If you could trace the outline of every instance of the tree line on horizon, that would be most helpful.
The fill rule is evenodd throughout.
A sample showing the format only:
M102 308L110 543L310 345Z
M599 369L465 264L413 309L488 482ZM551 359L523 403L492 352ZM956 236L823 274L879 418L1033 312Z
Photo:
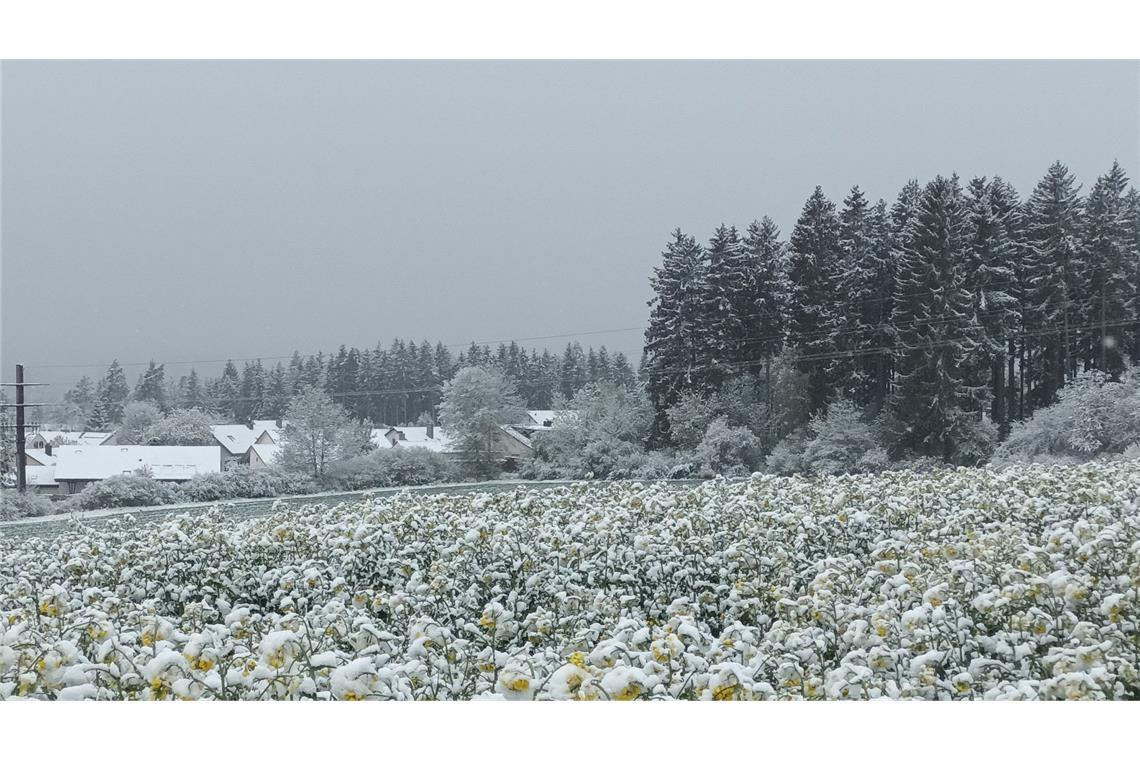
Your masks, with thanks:
M625 354L570 341L561 354L522 348L515 342L492 347L473 343L456 355L442 343L395 340L387 348L378 344L373 350L342 346L334 353L303 356L297 351L287 363L278 362L268 369L260 360L245 362L241 370L233 360L227 362L218 376L204 377L194 369L176 379L167 377L164 364L151 362L132 389L121 365L115 359L97 383L85 375L65 395L62 413L54 415L61 421L98 431L122 423L124 406L131 401L149 401L163 411L197 408L236 424L254 419L281 419L292 400L308 387L322 388L354 417L381 425L408 424L436 413L443 385L465 366L496 366L510 379L527 408L548 409L590 383L605 381L631 388L636 381L635 371Z
M1083 371L1096 370L1117 380L1128 364L1140 361L1140 197L1117 162L1084 194L1067 166L1055 162L1025 200L1001 177L977 177L964 184L956 175L906 183L892 203L870 200L856 185L838 206L817 186L805 203L786 243L769 217L751 223L743 233L722 223L705 245L677 228L650 280L654 289L642 370L655 415L652 446L672 446L669 410L692 396L712 396L741 379L757 386L773 411L773 368L791 367L803 382L784 385L801 389L803 417L821 417L837 399L855 403L867 420L876 419L894 456L930 456L957 462L984 461L981 450L1008 436L1011 425L1056 402L1061 389Z

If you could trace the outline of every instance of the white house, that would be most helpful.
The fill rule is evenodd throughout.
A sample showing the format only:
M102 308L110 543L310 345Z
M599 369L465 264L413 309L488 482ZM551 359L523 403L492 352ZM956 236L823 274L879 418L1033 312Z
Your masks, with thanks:
M197 475L221 471L221 456L218 446L64 446L52 450L56 461L54 479L58 484L60 493L70 494L79 492L89 484L115 475L130 474L145 470L157 481L185 481Z

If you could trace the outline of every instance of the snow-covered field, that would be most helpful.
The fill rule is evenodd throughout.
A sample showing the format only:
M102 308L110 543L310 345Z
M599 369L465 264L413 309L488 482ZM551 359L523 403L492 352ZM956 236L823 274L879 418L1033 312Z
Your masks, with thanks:
M127 518L55 537L0 537L0 697L140 699L200 698L432 699L763 699L840 698L1001 699L1140 698L1140 461L1069 466L809 479L757 476L745 483L714 482L680 491L661 484L613 484L479 494L418 494L288 510L235 523L219 509L142 526Z

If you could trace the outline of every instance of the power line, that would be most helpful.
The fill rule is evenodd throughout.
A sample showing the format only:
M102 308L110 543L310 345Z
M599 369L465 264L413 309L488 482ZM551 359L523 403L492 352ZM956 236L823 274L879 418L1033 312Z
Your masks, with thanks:
M793 360L797 363L876 355L890 355L959 344L958 339L926 342L915 346L890 346L820 352L795 356ZM328 392L334 398L361 398L423 393L438 393L443 389L440 385L424 387L410 387L380 390L360 390ZM736 369L764 365L770 358L718 364L708 363L685 368L673 369L646 370L644 374L649 375L682 374L715 368L722 369ZM1004 334L992 337L998 340L1004 340L1062 334L1065 328L1046 328L1038 330ZM264 400L266 396L242 396L216 399L226 403ZM1140 320L1117 320L1103 323L1104 327L1124 326L1134 324L1140 324ZM1098 321L1084 325L1070 326L1068 331L1102 327L1102 322ZM42 406L67 406L65 402L46 404Z

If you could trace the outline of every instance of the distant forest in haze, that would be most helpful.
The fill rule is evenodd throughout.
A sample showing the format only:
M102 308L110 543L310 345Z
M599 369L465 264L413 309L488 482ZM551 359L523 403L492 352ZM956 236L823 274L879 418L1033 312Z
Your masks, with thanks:
M362 349L341 346L336 353L303 356L296 351L290 361L267 368L260 360L244 362L240 370L234 361L227 362L218 377L202 377L195 369L177 378L168 377L163 364L151 362L132 390L119 363L114 360L98 383L85 376L66 394L64 402L43 415L57 423L100 430L120 423L127 401L151 401L163 410L199 408L232 422L282 418L291 399L305 386L322 387L354 416L377 424L410 424L438 407L442 387L462 366L497 365L514 384L529 409L549 409L561 398L568 398L589 383L610 382L632 388L636 374L625 354L569 342L561 354L524 349L514 342L496 346L474 344L455 355L444 344L397 340L386 348Z

